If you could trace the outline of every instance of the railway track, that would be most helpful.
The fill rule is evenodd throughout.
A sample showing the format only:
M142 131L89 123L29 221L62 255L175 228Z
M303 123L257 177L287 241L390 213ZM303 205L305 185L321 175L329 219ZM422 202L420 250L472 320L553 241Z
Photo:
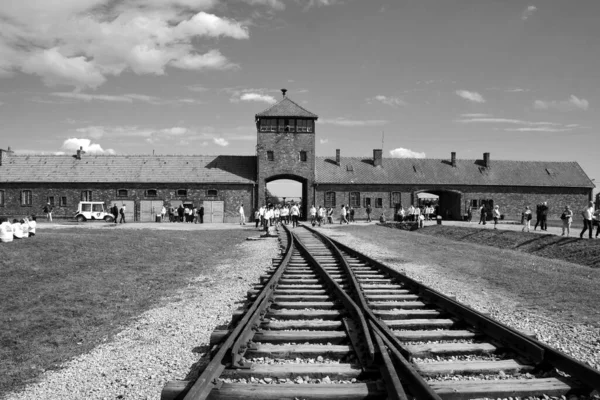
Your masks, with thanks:
M414 281L400 273L307 227L293 230L279 229L283 257L273 260L273 267L249 293L247 305L235 313L228 329L214 331L210 342L215 348L211 361L196 382L177 381L168 383L162 392L162 400L181 399L387 399L413 399L541 398L588 394L600 389L600 373L547 346Z

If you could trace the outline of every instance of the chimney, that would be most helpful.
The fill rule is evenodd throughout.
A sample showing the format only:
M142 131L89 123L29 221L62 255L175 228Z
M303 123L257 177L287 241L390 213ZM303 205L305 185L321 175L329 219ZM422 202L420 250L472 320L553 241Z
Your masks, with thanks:
M285 99L286 95L287 89L283 88L284 89L281 89L282 94Z
M76 158L77 160L81 160L81 155L86 153L85 152L84 150L83 152L83 148L84 147L80 146L80 149L77 150Z
M373 165L376 167L382 167L382 149L374 149L373 152Z
M451 165L452 167L456 167L456 152L451 152Z
M490 153L488 152L484 153L483 154L483 159L484 167L488 168L491 167Z
M8 157L13 152L9 146L7 149L8 150L0 149L0 166L4 164L3 163L4 159Z
M335 161L338 166L340 165L340 149L336 149L336 157Z

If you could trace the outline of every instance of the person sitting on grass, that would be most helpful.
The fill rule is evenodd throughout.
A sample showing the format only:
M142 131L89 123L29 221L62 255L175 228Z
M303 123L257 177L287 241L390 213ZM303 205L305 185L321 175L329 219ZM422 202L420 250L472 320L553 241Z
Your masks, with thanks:
M24 217L26 218L20 220L20 223L22 228L23 234L23 238L25 238L29 237L29 223L27 217Z
M22 239L23 237L23 230L21 224L17 219L13 219L12 227L13 233L13 238L16 239Z
M386 221L385 214L382 213L379 219L380 223L386 223Z
M36 232L37 223L36 220L36 216L32 214L28 222L29 224L29 237L31 237L35 236Z
M1 219L0 217L0 242L6 243L14 241L13 240L13 231L12 226L6 217L2 217Z

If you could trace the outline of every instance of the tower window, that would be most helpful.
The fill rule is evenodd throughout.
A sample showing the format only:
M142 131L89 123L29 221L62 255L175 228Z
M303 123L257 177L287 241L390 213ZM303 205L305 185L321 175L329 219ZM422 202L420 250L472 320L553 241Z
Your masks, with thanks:
M274 152L272 151L267 151L267 160L270 161L274 161Z
M296 121L297 123L297 127L296 131L299 132L312 132L313 121L311 120L300 120L300 119Z
M307 161L307 152L305 151L300 151L299 155L300 161L305 162Z
M263 132L276 132L277 130L277 119L261 119L260 122L260 131Z

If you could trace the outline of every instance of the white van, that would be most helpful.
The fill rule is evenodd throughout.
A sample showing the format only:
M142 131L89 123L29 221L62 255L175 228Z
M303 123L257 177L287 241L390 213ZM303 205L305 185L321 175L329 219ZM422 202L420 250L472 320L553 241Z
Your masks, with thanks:
M75 215L75 219L79 222L84 222L88 220L103 220L107 222L114 222L114 216L110 213L106 212L103 202L80 201L82 202L79 202L77 211Z

